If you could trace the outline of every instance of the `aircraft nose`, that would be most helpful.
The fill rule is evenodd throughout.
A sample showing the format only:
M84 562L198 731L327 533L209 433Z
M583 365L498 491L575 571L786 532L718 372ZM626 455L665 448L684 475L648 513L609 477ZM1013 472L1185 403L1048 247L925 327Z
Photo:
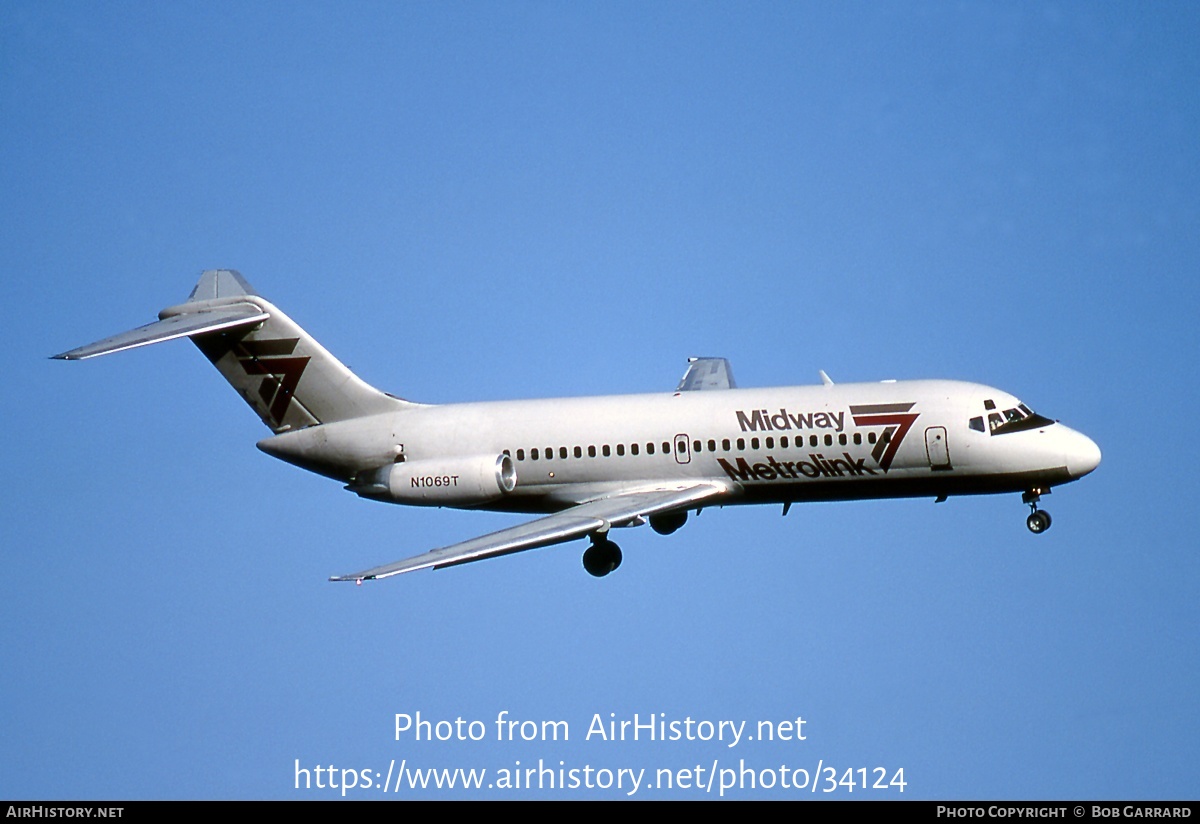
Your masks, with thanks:
M1072 477L1079 478L1095 470L1101 461L1101 452L1097 444L1084 434L1072 430L1067 450L1066 459L1068 471Z

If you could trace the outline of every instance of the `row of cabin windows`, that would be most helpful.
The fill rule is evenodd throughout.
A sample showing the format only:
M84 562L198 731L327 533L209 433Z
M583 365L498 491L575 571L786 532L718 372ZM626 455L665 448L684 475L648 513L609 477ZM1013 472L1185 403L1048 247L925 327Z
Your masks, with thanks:
M569 451L567 447L561 446L557 448L557 458L566 460L571 454L576 458L582 458L586 450L587 456L593 458L598 456L609 457L614 454L614 449L610 445L606 444L599 447L592 445L585 447L575 446ZM529 460L535 460L543 459L550 460L556 457L555 447L547 447L543 450L533 448L529 450ZM635 456L640 455L640 445L635 443L628 446L629 454ZM644 445L646 454L651 455L656 454L656 444L651 442ZM619 456L626 456L626 445L618 444L615 448L615 454ZM516 452L516 460L521 461L526 460L526 450L519 448ZM661 447L663 454L670 454L670 442L662 442Z
M619 443L615 447L605 444L599 447L592 445L586 447L575 446L570 449L564 446L557 447L533 448L528 451L528 459L539 460L565 459L569 457L582 458L585 452L590 457L626 456L627 446ZM850 444L861 445L864 441L863 433L855 432L852 436L842 433L836 436L829 434L823 436L813 435L808 436L808 447L829 446L837 445L846 446ZM697 439L692 442L692 452L718 452L718 441L714 439L703 440ZM781 436L778 440L779 448L805 448L805 436ZM749 448L754 451L761 448L774 449L777 439L772 435L762 439L755 437L749 438ZM726 438L719 442L721 452L733 451L735 443L737 451L744 451L747 447L747 439L737 437L736 441ZM628 454L634 456L640 455L641 445L634 442L628 446ZM645 455L656 455L657 443L649 442L645 444ZM661 445L661 452L665 455L671 454L671 443L664 441ZM526 449L516 449L516 458L519 462L526 460ZM870 444L876 443L878 437L874 431L866 435L865 441Z

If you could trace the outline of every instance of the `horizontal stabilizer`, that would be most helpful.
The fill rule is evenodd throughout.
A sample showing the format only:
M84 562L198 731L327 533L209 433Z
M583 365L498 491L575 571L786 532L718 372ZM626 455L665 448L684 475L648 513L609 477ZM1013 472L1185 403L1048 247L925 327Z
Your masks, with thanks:
M188 336L244 400L275 433L396 411L413 406L365 384L277 307L256 293L237 271L226 269L205 270L186 302L160 310L156 322L51 357L64 360L81 360Z
M255 324L267 319L271 316L255 304L247 303L208 309L193 313L176 315L51 357L56 359L69 360L81 360L173 339Z

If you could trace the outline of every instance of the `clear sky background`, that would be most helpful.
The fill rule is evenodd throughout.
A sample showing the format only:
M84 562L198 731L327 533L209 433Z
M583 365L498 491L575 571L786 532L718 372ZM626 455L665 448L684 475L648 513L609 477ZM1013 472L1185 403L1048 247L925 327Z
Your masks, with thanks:
M1200 559L1196 534L1197 264L1200 259L1200 11L1190 3L728 3L34 3L0 3L0 218L4 596L0 601L0 796L8 798L328 798L338 790L294 790L295 769L472 768L555 767L788 770L903 768L906 790L854 791L852 798L1194 798L1200 795ZM152 320L211 267L234 267L371 384L415 400L435 402L672 390L691 355L728 356L742 386L902 378L947 377L996 385L1097 440L1105 457L1096 473L1046 498L1054 529L1032 537L1019 496L829 504L709 510L668 539L642 528L621 534L625 565L601 581L581 569L583 542L354 588L325 579L506 526L516 517L374 505L257 451L268 430L184 340L80 364L46 356ZM623 720L806 721L804 742L585 741L593 715ZM486 741L394 741L395 713L485 722ZM504 710L514 719L568 721L569 742L496 742L494 720ZM622 789L417 792L417 798L621 798ZM732 797L814 797L811 793L760 787ZM638 798L710 797L701 791L641 790Z

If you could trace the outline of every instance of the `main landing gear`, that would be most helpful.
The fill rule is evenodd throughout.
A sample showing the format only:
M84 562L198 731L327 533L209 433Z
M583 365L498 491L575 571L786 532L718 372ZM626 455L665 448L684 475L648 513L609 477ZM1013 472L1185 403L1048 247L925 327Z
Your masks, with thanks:
M1027 528L1034 534L1039 534L1047 530L1051 526L1052 520L1048 512L1038 509L1038 503L1043 492L1048 494L1049 490L1032 489L1022 494L1022 500L1031 507L1031 512L1026 521Z
M618 545L607 538L607 533L596 533L591 536L592 544L584 553L582 560L585 570L590 574L596 577L602 577L617 569L622 562L622 554Z

